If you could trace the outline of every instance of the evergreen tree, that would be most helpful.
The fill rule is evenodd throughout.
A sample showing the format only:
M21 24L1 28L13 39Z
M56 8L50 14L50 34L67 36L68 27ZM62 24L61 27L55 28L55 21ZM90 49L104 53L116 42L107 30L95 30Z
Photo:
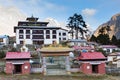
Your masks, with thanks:
M117 45L118 40L117 40L116 36L113 35L111 41L111 42L113 45Z
M118 39L117 42L117 46L120 47L120 39Z
M103 45L111 44L110 43L109 35L107 34L100 34L97 38L97 42L102 44Z
M93 34L92 37L91 36L90 41L96 42L97 40L97 39Z
M78 33L80 32L83 37L83 33L87 31L88 30L84 30L87 28L85 22L82 17L82 15L78 14L75 13L73 16L68 18L68 22L67 27L69 27L71 29L70 32L72 34L72 38L73 38L73 34L75 30L75 36L77 40L78 38ZM84 29L83 30L83 28L84 28Z

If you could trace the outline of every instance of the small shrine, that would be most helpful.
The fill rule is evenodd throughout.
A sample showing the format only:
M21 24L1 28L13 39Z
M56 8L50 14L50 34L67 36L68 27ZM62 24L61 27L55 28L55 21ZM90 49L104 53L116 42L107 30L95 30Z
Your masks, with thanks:
M7 52L6 55L5 60L6 58L6 73L9 74L29 74L30 72L30 62L29 61L31 57L30 54L30 52Z
M100 52L82 52L78 58L79 62L81 66L80 67L81 72L82 72L86 74L90 74L94 73L101 74L105 74L105 61L108 59Z
M63 47L59 45L55 44L57 43L55 41L53 44L47 47L43 47L40 51L42 58L43 63L42 61L43 65L43 74L45 75L50 74L48 75L52 74L50 73L51 71L53 75L54 72L56 74L61 74L59 73L66 74L70 74L70 64L69 60L70 56L69 58L69 53L73 51L73 49L68 47Z
M25 45L25 41L23 45L21 48L21 52L7 52L6 55L5 60L6 58L6 73L9 74L29 74L30 72L30 67L31 69L30 64L30 60L31 56L29 51L28 53L28 49Z

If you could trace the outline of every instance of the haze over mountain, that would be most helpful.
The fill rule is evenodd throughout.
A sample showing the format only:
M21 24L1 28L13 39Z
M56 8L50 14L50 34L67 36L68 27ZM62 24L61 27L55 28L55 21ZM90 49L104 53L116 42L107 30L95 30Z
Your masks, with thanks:
M9 7L6 7L0 6L0 35L10 35L10 36L14 35L13 28L13 27L17 25L18 21L23 20L25 20L26 16L25 18L25 15L20 12L16 7L11 7L13 6Z
M103 24L98 27L94 33L95 36L98 36L99 29L101 29L101 28L106 26L110 26L111 31L109 33L110 38L112 38L113 34L114 35L118 38L116 39L120 39L120 13L113 15L110 20Z
M30 17L31 16L26 16L22 13L19 11L20 10L15 7L10 6L12 7L6 7L0 6L0 35L5 35L14 36L15 35L14 32L14 26L17 26L19 20L20 21L25 21L26 19L26 17ZM48 26L56 26L65 28L65 23L62 23L61 21L61 23L56 20L52 18L47 18L44 20L40 20L39 18L40 21L44 21L49 22ZM35 15L34 17L36 17Z

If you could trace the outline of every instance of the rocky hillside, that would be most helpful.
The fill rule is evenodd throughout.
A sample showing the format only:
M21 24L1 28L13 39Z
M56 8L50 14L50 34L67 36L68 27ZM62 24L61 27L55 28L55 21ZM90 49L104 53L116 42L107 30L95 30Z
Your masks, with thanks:
M118 38L116 39L120 39L120 13L118 14L117 14L113 16L112 17L109 21L99 26L95 32L94 33L95 36L98 36L99 29L101 29L101 28L106 26L110 26L111 31L109 33L110 38L114 35Z

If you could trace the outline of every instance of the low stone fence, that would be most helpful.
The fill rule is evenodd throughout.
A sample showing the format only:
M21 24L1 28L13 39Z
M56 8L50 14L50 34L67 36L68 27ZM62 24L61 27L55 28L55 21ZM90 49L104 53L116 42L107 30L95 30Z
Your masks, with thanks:
M80 68L72 68L71 67L70 72L80 72Z
M120 73L120 68L114 67L106 67L106 73L109 74Z
M0 72L4 72L4 70L5 66L0 66Z
M31 73L42 73L43 69L44 68L31 68Z

